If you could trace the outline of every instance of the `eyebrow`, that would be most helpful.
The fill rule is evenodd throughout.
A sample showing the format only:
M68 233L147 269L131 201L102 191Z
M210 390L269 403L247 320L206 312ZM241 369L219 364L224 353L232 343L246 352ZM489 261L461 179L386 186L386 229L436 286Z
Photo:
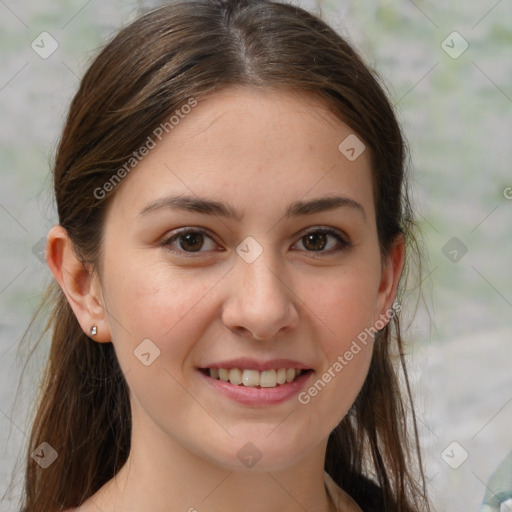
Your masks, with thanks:
M178 209L208 215L219 216L240 221L243 219L243 214L235 209L227 203L220 201L195 196L182 195L178 196L169 196L152 201L139 212L139 217L143 216L151 212L163 209ZM359 212L366 223L366 214L362 205L353 199L342 196L327 196L306 201L296 201L290 204L285 214L286 218L308 215L320 212L332 210L343 207L349 207Z

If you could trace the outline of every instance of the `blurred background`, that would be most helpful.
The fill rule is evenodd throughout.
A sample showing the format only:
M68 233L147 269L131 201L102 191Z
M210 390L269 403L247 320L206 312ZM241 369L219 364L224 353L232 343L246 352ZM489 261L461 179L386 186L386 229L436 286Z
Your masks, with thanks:
M413 190L427 260L422 279L424 296L408 334L412 378L418 406L421 441L424 447L430 492L437 511L463 512L478 510L489 476L512 448L512 92L512 5L510 1L482 0L478 2L329 0L294 3L318 14L349 40L379 74L397 111L410 146ZM49 341L43 339L26 368L21 388L17 387L29 352L18 344L41 298L42 291L51 276L43 260L45 234L57 219L51 195L50 165L68 105L90 60L108 37L153 3L128 0L30 1L0 0L0 233L1 240L0 305L0 494L0 511L14 511L22 480L23 460L20 454L29 436L28 418L33 411L38 381L48 353ZM512 510L510 500L501 510Z

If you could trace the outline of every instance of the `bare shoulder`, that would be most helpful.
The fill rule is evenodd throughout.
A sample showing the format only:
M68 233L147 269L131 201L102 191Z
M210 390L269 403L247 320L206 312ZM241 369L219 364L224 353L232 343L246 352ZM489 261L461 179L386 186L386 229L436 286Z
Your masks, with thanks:
M98 508L97 507L93 507L89 500L88 500L81 505L79 507L66 509L64 512L98 512Z
M326 483L330 494L333 499L337 511L356 512L362 512L361 508L357 504L348 493L347 493L337 485L327 472L324 473Z
M96 507L94 507L90 504L84 503L84 504L76 508L71 508L64 511L65 512L98 512L99 509Z
M110 481L105 484L92 495L85 499L85 501L77 507L67 509L63 512L109 512L114 508L113 503L109 500L110 496L110 488L112 481Z

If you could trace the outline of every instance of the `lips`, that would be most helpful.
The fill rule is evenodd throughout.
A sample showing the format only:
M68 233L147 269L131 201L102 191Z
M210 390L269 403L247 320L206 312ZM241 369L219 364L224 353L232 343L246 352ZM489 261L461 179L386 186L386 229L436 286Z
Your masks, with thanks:
M210 377L210 371L216 369L198 368L198 373L206 385L213 391L225 396L229 399L244 405L254 407L266 407L279 404L291 399L298 394L312 377L314 373L313 369L300 370L301 374L296 374L295 378L290 382L286 382L283 384L277 384L272 387L258 386L247 386L242 383L235 385L228 381L224 381L219 378ZM270 371L275 373L277 378L277 373L275 369L262 371L261 374ZM217 369L220 375L220 369ZM266 384L270 384L269 380Z
M205 376L211 387L237 400L247 404L253 404L276 403L287 398L307 380L314 371L311 367L297 360L280 358L265 361L247 357L242 357L234 359L214 362L206 364L198 369L201 374Z

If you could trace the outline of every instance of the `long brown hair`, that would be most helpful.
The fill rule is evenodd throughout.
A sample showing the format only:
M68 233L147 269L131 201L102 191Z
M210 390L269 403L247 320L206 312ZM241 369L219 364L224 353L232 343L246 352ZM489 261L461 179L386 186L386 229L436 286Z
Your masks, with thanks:
M320 19L298 7L265 0L193 0L169 4L144 15L119 32L96 57L83 78L70 107L53 166L54 188L60 224L67 230L79 258L97 267L101 248L101 236L106 207L115 195L115 189L99 198L97 191L128 161L160 124L194 97L198 101L228 86L277 87L304 93L304 100L313 93L364 140L371 153L378 236L383 257L400 234L406 236L408 252L414 248L413 219L407 193L406 172L406 147L392 107L375 75L344 39ZM54 281L47 292L43 304L53 307L46 330L51 333L51 348L41 387L27 454L22 512L53 512L80 505L118 472L130 451L131 413L127 386L111 343L95 343L82 331L61 289ZM337 484L357 500L360 496L359 475L366 475L381 487L385 511L410 512L429 509L416 428L416 422L404 359L399 313L378 333L368 377L353 407L328 438L325 468ZM44 470L29 455L45 441L59 454L56 460Z

